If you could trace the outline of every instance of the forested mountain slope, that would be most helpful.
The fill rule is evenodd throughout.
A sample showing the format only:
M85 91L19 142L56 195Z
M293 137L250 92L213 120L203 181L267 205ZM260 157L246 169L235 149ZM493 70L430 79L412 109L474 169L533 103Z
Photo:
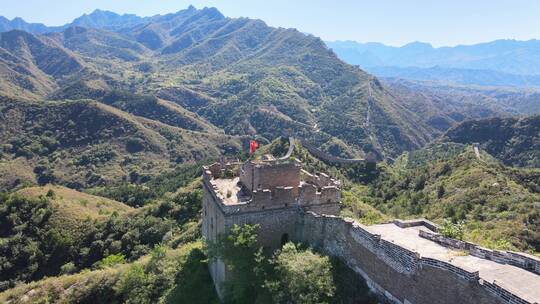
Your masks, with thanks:
M16 76L39 83L31 87L12 80L4 94L14 98L35 100L88 98L102 101L103 96L114 90L154 96L176 103L227 133L237 135L256 134L271 139L277 136L292 134L306 138L334 154L346 156L360 156L365 149L377 149L382 156L394 157L403 151L421 147L437 134L436 130L424 122L418 115L403 107L398 96L391 95L370 75L339 60L319 38L303 34L293 29L272 28L259 20L226 18L214 8L196 9L192 7L177 13L143 19L140 23L122 27L112 21L110 28L96 13L84 18L97 18L102 21L78 23L89 27L69 27L62 31L38 36L20 32L8 32L2 38L3 44L11 44L12 39L28 45L30 41L45 41L59 50L65 50L74 63L62 62L54 63L64 71L61 77L49 72L40 62L49 58L31 53L22 58L20 54L9 49L10 62L24 62L25 58L38 63L33 72ZM141 116L153 118L150 114L138 112ZM11 79L9 70L3 77ZM79 63L79 70L73 68L75 63ZM113 99L108 103L117 104Z
M521 118L494 118L482 120L474 120L465 122L449 130L443 138L443 140L460 143L479 143L481 148L485 150L505 163L509 165L540 168L540 115Z
M140 173L146 175L155 174L176 164L216 157L224 151L237 152L241 150L240 139L226 136L200 127L201 131L194 131L173 126L174 121L169 125L129 114L102 103L87 100L83 101L48 102L35 103L4 100L0 105L0 137L2 144L0 151L0 184L3 190L28 184L59 183L76 189L120 182L128 176ZM195 124L186 124L193 129L197 129ZM171 116L176 113L171 111Z
M480 152L480 159L475 153L472 146L451 143L435 145L403 155L391 166L381 166L377 179L365 185L356 185L344 193L345 215L356 217L369 224L386 221L393 218L414 218L425 217L443 226L445 222L457 224L454 238L463 238L490 248L494 248L538 252L540 245L538 241L539 226L537 204L540 197L540 171L531 169L518 169L504 166L497 160L485 152Z

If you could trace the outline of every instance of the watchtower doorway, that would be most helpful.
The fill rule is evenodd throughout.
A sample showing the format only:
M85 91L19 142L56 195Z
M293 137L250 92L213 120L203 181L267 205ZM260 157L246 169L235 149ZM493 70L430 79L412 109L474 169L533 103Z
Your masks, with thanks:
M286 233L284 233L281 238L281 247L284 247L282 246L289 242L289 235Z

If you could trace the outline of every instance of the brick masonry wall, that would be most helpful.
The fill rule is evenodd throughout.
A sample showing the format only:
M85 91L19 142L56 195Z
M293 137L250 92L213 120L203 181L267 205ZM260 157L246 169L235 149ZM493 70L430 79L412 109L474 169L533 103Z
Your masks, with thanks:
M268 250L280 248L282 239L284 236L288 241L294 236L296 227L296 218L298 212L296 208L283 208L285 209L271 210L264 212L243 213L236 215L228 216L226 220L226 229L230 229L235 224L239 225L250 224L258 224L260 227L258 240L260 245Z
M284 163L286 164L266 165L255 165L253 173L253 189L272 189L281 186L288 186L296 188L300 185L300 166L295 163Z
M536 257L523 253L492 250L481 247L475 244L445 237L439 234L426 232L421 230L419 236L428 239L446 247L464 250L468 251L473 256L485 259L488 259L495 262L503 264L509 264L535 273L540 274L540 260Z
M371 288L394 303L430 304L434 303L445 304L487 304L512 303L491 292L478 281L478 273L466 271L444 262L420 257L418 254L381 239L378 235L373 235L351 220L343 219L338 217L320 216L310 213L306 213L298 216L295 240L307 243L327 254L335 256L341 259L350 267L365 278Z
M203 219L201 228L203 237L208 241L212 242L216 240L219 234L224 233L225 221L224 214L217 203L217 198L214 196L212 191L208 188L206 183L204 183L203 190L202 213ZM224 263L218 260L213 262L209 263L209 268L210 274L214 281L215 282L216 290L221 297L221 291L219 287L226 277L226 269Z

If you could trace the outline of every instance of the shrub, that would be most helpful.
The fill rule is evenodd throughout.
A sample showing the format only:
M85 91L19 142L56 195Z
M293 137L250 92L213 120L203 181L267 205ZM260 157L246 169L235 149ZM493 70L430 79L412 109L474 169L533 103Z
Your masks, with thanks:
M118 282L115 287L116 292L118 293L123 300L124 303L134 303L141 304L152 303L149 301L150 295L150 289L148 285L150 284L149 278L145 271L143 266L139 264L133 264L126 273L124 273Z
M455 223L451 222L450 220L446 219L441 227L440 226L439 233L442 235L449 238L455 238L453 239L463 240L464 234L465 233L464 222L462 221Z
M48 198L55 199L56 196L54 190L50 189L49 189L46 194L47 199Z
M104 268L113 266L118 264L122 264L126 262L125 256L122 254L113 254L106 257L100 261L95 264L99 268Z
M275 257L272 263L274 266L276 280L266 281L265 285L270 291L273 299L275 303L301 303L306 304L325 303L329 303L334 295L336 289L333 278L332 267L329 258L315 253L309 249L300 251L294 243L287 243Z
M130 137L132 138L128 138L126 142L126 150L130 153L135 153L143 151L145 148L145 143L142 139L138 138L136 138Z
M71 262L64 264L60 269L60 274L72 274L76 272L77 271L77 267L75 266L73 262Z
M260 225L245 225L241 226L235 225L230 230L229 234L220 236L216 243L209 244L210 258L214 260L218 257L224 262L230 273L230 277L221 287L224 293L225 302L230 303L253 303L257 298L265 293L262 287L264 284L264 274L261 269L263 261L262 254L262 249L257 244L257 232Z
M90 165L98 165L106 163L119 155L108 147L102 145L98 145L100 146L93 147L89 150L82 153L75 161L75 165L83 166Z
M443 186L442 184L437 187L437 198L439 199L443 198L444 194L445 194L445 190L444 185Z
M207 258L202 250L198 249L194 249L189 254L186 260L182 264L175 280L175 288L167 295L166 303L185 303L202 304L219 303L213 283L208 270Z

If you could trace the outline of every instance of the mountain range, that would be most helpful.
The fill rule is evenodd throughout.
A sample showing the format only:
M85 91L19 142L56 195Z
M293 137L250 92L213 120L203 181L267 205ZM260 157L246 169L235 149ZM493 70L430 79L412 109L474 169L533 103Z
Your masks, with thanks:
M407 110L381 87L377 80L370 75L339 60L319 38L302 34L296 30L271 28L259 20L226 18L214 8L196 9L192 7L174 14L138 19L124 27L115 27L120 19L137 19L131 16L120 16L113 13L95 12L83 18L90 27L70 26L61 31L42 34L34 34L15 29L0 35L1 56L0 71L4 95L11 98L36 102L45 100L92 99L118 106L117 100L103 101L104 96L111 91L128 91L138 95L151 95L167 101L182 111L232 135L245 135L256 134L268 138L289 134L302 136L335 153L345 156L361 155L365 145L375 146L382 155L397 155L402 150L421 146L433 137L434 132L413 113L402 115ZM151 108L138 109L137 115L149 118ZM369 115L374 122L381 121L386 123L368 125L365 121ZM124 107L123 111L135 111Z
M197 9L192 6L173 14L140 17L97 10L62 27L47 28L23 22L9 22L10 26L20 28L0 33L0 94L2 98L0 136L5 143L0 170L18 172L6 185L13 185L40 180L35 168L40 163L63 184L85 187L118 181L131 172L143 171L141 166L161 152L167 155L156 163L156 172L176 163L201 160L225 151L236 152L246 137L257 137L264 143L278 136L295 136L306 140L332 154L344 157L362 157L366 151L374 151L381 159L392 160L403 152L422 147L465 119L533 113L538 102L528 94L515 94L512 105L504 99L508 94L493 94L479 101L474 93L455 88L442 92L440 88L379 80L361 69L342 62L319 38L290 29L268 27L263 21L244 18L227 18L214 8ZM73 153L99 159L88 168L94 173L76 177L78 158L69 167L39 151L51 140L57 143L53 148L60 154ZM84 126L97 119L91 115L110 116L126 137L110 137L110 131ZM99 158L103 144L114 147L116 157ZM24 125L24 117L35 117L40 127ZM118 169L113 174L103 169L113 162ZM71 118L81 108L88 115ZM64 141L68 137L84 139L76 142ZM74 121L75 125L57 123L52 121L65 122Z
M327 45L331 48L345 61L362 67L378 76L385 77L397 77L421 80L447 81L463 84L508 86L539 86L540 64L540 40L523 41L511 40L497 40L491 42L469 45L460 45L452 47L441 47L435 48L427 43L415 42L399 47L388 46L380 43L359 43L352 41L341 41L327 42Z
M87 27L112 29L133 26L147 22L151 19L147 17L141 17L131 14L125 14L121 15L108 11L106 11L97 9L89 14L84 14L67 24L60 26L50 26L40 23L30 23L19 17L10 20L0 15L0 32L15 30L21 30L35 34L39 34L55 32L59 32L73 26L78 26ZM190 8L194 8L191 5Z
M203 194L200 167L224 156L246 160L249 141L255 139L262 145L252 158L289 152L289 136L298 138L293 154L309 172L326 172L343 182L341 215L369 224L422 217L463 230L463 239L494 249L540 252L540 153L540 91L533 88L506 87L520 64L509 55L509 64L517 68L506 71L492 70L478 62L499 59L498 53L479 53L474 68L432 66L412 59L423 52L440 52L427 45L414 44L405 48L416 67L398 66L401 51L375 44L384 56L364 51L359 58L365 63L393 62L397 66L354 66L339 59L351 60L316 37L296 30L270 27L260 20L227 17L214 8L189 8L175 13L145 17L97 10L59 28L0 17L0 303L219 303L208 269L208 257L200 234ZM376 303L366 296L368 285L350 278L345 264L335 272L344 283L336 288L337 297L328 303ZM320 154L359 159L371 151L378 157L378 163L335 164ZM532 84L536 76L527 74L514 79L511 85ZM472 55L459 55L463 62L475 62ZM313 146L327 153L312 154ZM502 74L498 83L489 77ZM523 61L533 55L524 51ZM393 71L416 71L409 75ZM385 74L379 78L368 71Z

